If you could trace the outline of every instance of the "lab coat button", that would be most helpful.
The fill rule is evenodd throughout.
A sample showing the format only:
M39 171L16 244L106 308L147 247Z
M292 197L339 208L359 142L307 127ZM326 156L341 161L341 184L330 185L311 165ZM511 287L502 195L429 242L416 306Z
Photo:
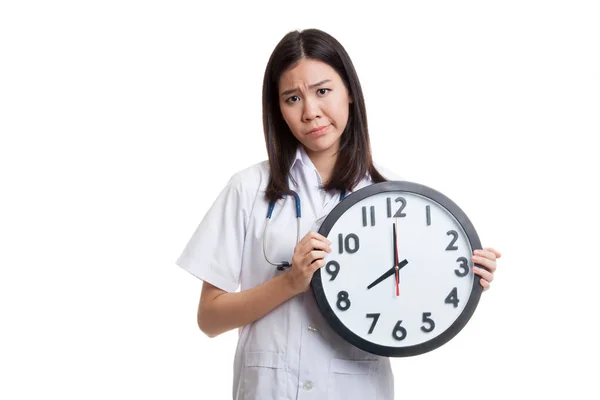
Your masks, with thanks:
M317 329L311 326L309 326L308 329L311 333L316 333L317 331Z
M313 385L314 384L310 381L306 381L305 383L304 381L303 388L308 391L312 389Z

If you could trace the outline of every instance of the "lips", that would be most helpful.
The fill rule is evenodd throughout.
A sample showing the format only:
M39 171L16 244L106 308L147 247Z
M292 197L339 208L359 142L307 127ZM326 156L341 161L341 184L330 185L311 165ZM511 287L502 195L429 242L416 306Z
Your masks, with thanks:
M308 135L317 136L324 134L328 129L330 125L326 125L328 126L324 126L313 129L307 133Z

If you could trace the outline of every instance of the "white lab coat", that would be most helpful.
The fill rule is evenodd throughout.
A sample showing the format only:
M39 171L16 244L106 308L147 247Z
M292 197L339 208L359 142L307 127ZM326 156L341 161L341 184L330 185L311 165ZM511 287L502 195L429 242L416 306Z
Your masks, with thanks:
M260 319L239 329L239 337L234 362L233 400L280 400L284 399L345 400L392 400L394 388L393 376L388 358L370 354L348 343L332 330L320 312L311 290L290 299ZM269 178L269 164L264 161L234 174L198 226L176 263L198 278L228 292L250 289L283 273L267 262L263 256L262 239L268 207L264 194ZM290 186L300 195L302 211L300 239L310 230L317 231L323 220L338 202L340 193L328 193L319 188L321 181L319 174L303 148L299 146L290 173L295 179L297 186L290 179ZM291 195L277 201L268 229L267 254L271 261L291 260L296 240L295 204ZM377 165L379 171L389 180L402 179ZM366 176L355 191L373 182Z

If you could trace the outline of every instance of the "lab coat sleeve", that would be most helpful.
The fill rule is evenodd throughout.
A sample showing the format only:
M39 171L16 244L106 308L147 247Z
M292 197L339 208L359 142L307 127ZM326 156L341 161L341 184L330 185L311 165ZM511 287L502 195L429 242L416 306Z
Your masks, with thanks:
M239 283L243 249L248 216L248 202L244 200L243 179L235 174L221 192L194 232L176 263L178 265L200 279L228 292L233 292L237 290Z

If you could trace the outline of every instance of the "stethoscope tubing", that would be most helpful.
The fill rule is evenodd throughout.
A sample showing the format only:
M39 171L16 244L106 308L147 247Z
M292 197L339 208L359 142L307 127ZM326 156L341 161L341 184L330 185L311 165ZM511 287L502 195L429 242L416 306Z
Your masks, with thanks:
M262 241L263 253L266 261L270 264L277 267L277 270L283 271L291 267L291 262L285 260L280 262L273 262L268 258L266 250L266 238L267 238L269 222L271 218L275 205L275 201L271 201L269 205L266 218L265 227L263 232ZM299 195L291 189L289 195L293 195L294 199L296 211L297 231L296 246L299 242L300 238L301 206L301 203ZM340 202L345 198L345 190L342 190L340 194Z

